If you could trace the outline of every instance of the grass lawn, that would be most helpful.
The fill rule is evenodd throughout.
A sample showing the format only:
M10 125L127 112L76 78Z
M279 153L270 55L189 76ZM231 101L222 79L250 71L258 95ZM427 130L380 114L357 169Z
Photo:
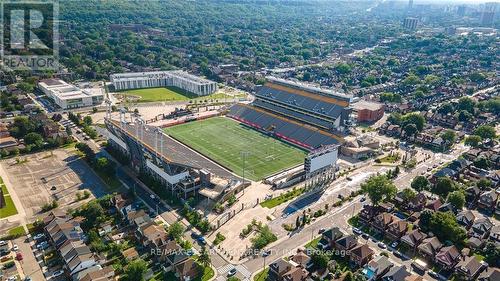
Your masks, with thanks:
M0 211L0 218L3 218L14 215L18 213L16 208L5 185L4 183L3 185L3 181L0 177L1 182L0 184L5 202L5 207L1 208Z
M18 237L26 234L24 227L21 225L16 227L15 227L9 230L8 231L8 235L16 236Z
M270 268L266 268L265 270L260 272L254 276L254 281L266 281L267 277L268 277L269 269Z
M321 239L321 237L317 237L319 238L316 238L312 240L305 245L305 248L317 249L318 245L318 243Z
M304 188L301 188L297 189L291 190L278 196L262 202L262 203L259 204L263 207L272 208L290 200L299 196L303 193L304 193L305 189Z
M231 119L223 117L215 117L204 120L187 123L164 129L166 133L241 176L243 168L243 160L242 151L248 151L249 153L245 161L245 177L254 180L259 180L283 170L303 163L306 152L300 149L271 137L265 135L241 124Z
M203 269L203 273L200 277L193 279L196 281L207 281L211 279L215 274L214 270L210 267L206 267Z
M174 87L159 87L157 88L149 88L128 90L119 92L119 94L137 96L141 97L138 102L145 102L168 101L186 101L195 96L189 94L182 90Z

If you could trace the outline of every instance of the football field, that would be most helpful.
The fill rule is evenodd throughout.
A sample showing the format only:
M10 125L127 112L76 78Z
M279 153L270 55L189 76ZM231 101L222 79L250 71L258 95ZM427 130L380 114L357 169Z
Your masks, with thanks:
M215 117L204 120L187 123L164 129L166 133L237 174L242 176L243 172L243 164L245 167L245 177L255 181L276 173L280 171L303 163L306 153L305 151L249 128L229 118L221 117ZM248 152L245 158L245 165L243 160L244 151Z
M135 89L118 92L118 94L136 96L140 97L139 102L146 102L169 101L184 101L189 100L192 96L180 89L173 87L159 87L157 88L153 88Z

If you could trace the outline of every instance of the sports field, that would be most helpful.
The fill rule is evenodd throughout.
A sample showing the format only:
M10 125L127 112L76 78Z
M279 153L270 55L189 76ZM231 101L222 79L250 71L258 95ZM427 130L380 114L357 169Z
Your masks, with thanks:
M157 88L149 88L128 90L119 92L117 93L119 94L137 96L141 97L140 98L139 102L145 102L168 101L183 101L188 100L193 97L181 90L173 87L159 87Z
M166 133L241 176L243 172L243 157L241 152L248 151L245 163L245 177L254 180L259 180L273 174L290 167L303 163L306 152L300 149L246 127L231 119L223 117L215 117L200 121L186 123L165 129Z

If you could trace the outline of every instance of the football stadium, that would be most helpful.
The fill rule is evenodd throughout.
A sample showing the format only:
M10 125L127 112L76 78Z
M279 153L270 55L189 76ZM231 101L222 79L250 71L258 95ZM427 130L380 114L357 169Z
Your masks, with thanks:
M119 122L115 120L107 120L106 125L111 133L110 144L121 150L131 158L132 166L139 171L147 170L173 190L185 196L192 191L196 191L207 174L228 179L249 179L254 181L265 180L300 169L292 178L306 178L308 174L317 173L324 169L336 166L338 147L343 142L343 135L348 129L351 97L331 91L271 77L267 77L267 82L257 89L253 103L237 103L220 110L215 116L198 120L194 115L163 128L152 127L139 119L128 123L123 116Z

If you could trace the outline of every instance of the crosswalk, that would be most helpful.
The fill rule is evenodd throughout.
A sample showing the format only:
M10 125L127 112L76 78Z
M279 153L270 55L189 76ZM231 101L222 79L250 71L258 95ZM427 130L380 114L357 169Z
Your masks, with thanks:
M227 274L231 269L236 268L237 271L236 276L239 277L244 277L239 279L246 281L250 281L251 273L246 267L245 265L236 265L236 266L229 264L228 264L217 268L217 270L219 277L216 278L217 281L223 281L227 280Z

